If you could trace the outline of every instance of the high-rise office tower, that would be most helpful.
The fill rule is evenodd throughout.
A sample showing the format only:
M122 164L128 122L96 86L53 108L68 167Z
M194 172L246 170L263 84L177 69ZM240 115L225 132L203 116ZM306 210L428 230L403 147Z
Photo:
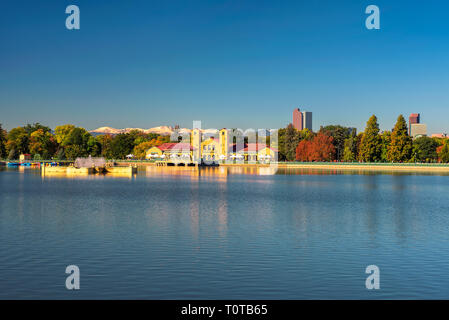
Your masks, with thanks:
M298 130L308 129L312 131L312 112L309 112L305 111L301 112L299 108L295 108L293 111L293 127Z
M416 123L412 123L410 126L410 133L409 135L414 139L418 137L425 136L427 136L427 126L426 124Z
M293 127L298 130L303 130L304 121L303 120L303 114L298 107L293 110Z
M303 111L303 129L310 129L308 130L312 131L312 112Z
M411 130L412 124L419 124L420 122L420 114L418 113L411 113L409 117L409 135L411 135Z

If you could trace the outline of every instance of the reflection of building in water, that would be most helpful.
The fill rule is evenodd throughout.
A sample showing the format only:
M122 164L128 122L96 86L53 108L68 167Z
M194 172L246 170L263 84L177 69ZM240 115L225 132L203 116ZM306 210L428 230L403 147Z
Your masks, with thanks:
M172 178L175 176L182 178L188 178L193 181L196 181L200 179L205 181L209 180L218 181L226 181L230 175L271 175L276 174L277 168L253 166L229 166L207 167L197 168L199 167L179 166L169 166L165 167L151 166L146 166L146 175L149 177L155 177L155 176Z
M226 181L228 172L226 167L206 167L202 168L185 166L170 166L166 167L150 166L146 166L146 175L151 177L156 176L173 178L173 176L183 177L188 178L193 181L200 180L198 179L206 180L210 179L215 181L220 180Z
M219 190L218 205L218 229L221 236L224 237L226 236L227 228L228 224L227 199L227 184L225 183L220 183L218 186Z
M150 148L146 153L146 158L167 162L202 163L200 162L212 163L240 161L268 162L277 160L278 149L264 143L244 143L244 134L237 130L222 129L214 136L208 136L203 139L203 135L200 129L193 129L190 135L190 144L186 143L165 143L161 145Z

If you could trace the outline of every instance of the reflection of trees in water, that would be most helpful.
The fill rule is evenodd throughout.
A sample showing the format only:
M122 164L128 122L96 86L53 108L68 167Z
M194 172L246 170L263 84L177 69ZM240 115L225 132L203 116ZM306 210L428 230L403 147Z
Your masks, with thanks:
M392 201L394 220L395 232L398 238L399 239L403 239L406 237L407 227L407 221L410 217L407 213L405 209L409 204L411 200L407 195L407 186L406 179L404 175L392 175Z
M381 201L378 188L378 174L366 174L363 180L365 182L363 183L365 199L365 205L367 217L367 227L370 234L373 240L375 240L379 228L378 207L379 202Z

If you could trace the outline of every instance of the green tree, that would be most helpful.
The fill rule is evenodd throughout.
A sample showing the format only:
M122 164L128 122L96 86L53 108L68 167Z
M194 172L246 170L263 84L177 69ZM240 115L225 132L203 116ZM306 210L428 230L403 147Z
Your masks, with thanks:
M83 149L82 146L74 144L70 144L66 146L65 145L64 152L67 159L72 160L76 159L78 157L85 157L88 155L86 149Z
M149 135L148 135L143 132L139 130L131 130L128 134L132 137L134 146L136 146L143 142L146 142L151 140L150 138L149 140Z
M381 138L379 135L379 127L376 116L372 115L368 121L360 143L359 156L359 160L365 162L376 162L381 160L381 153L382 149Z
M30 138L30 154L34 155L38 154L41 158L45 159L49 159L54 156L57 149L57 143L55 138L50 131L44 131L44 129L37 129L31 133Z
M391 143L391 132L389 131L384 131L381 136L382 149L381 154L381 161L383 162L387 162L388 160L388 149Z
M90 134L87 143L87 153L93 157L97 157L101 155L101 145L96 138L91 135Z
M288 161L294 161L296 157L296 149L300 141L302 140L300 131L294 128L292 124L289 124L286 129L285 134L285 141L284 139L285 146L284 150L286 159Z
M134 147L134 137L128 133L124 133L126 134L120 134L116 135L111 143L110 147L111 151L111 154L114 159L124 159L127 155L131 153Z
M28 135L30 135L34 132L38 130L42 130L45 133L51 133L51 129L49 127L42 125L39 123L38 123L31 124L27 124L24 128Z
M72 160L78 157L85 157L89 155L89 141L91 137L90 133L83 128L79 127L71 127L71 124L66 126L62 126L63 128L58 127L57 129L59 129L56 135L57 139L61 142L60 146L64 147L64 153L66 158Z
M21 153L29 153L29 136L25 128L21 127L19 127L12 129L8 134L8 140L6 146L7 152L10 153L10 151L14 149L16 153L20 154Z
M7 137L7 131L2 128L2 124L0 124L0 159L3 159L7 157L6 147Z
M437 149L439 145L436 140L425 136L423 136L418 138L413 141L413 160L420 162L435 162L438 158Z
M55 129L55 136L58 144L62 145L63 146L67 145L67 141L72 131L75 127L75 126L71 124L67 124L65 125L57 126Z
M408 133L406 121L401 114L398 118L393 131L391 135L391 142L388 148L387 157L388 161L393 162L405 162L411 160L412 148L412 140Z
M112 159L113 158L111 149L111 145L113 140L113 138L111 135L107 134L103 135L100 135L96 137L95 138L100 145L101 152L101 156L102 156L108 159Z
M357 146L357 138L353 136L351 136L345 140L344 145L343 157L342 160L346 162L352 162L356 160Z
M63 147L59 147L59 149L57 150L55 158L58 160L64 160L66 159L65 155L65 151Z
M154 146L154 145L155 144L150 141L146 141L148 142L143 142L138 145L134 147L133 153L137 159L145 159L147 150Z
M349 137L355 134L355 131L351 128L345 127L338 125L328 125L320 128L320 132L324 133L333 138L333 143L335 148L336 154L336 160L342 160L344 156L345 142Z
M284 128L280 128L278 131L278 155L279 161L285 161L286 159L286 150L285 139L286 129Z
M16 149L13 148L9 150L7 159L10 160L15 160L19 158L19 154L16 150Z
M449 143L447 140L444 145L439 147L439 150L438 155L441 162L445 163L449 163Z

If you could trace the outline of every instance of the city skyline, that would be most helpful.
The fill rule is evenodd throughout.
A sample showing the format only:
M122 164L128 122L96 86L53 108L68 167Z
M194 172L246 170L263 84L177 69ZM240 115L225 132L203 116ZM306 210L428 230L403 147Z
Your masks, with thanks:
M206 128L234 127L247 128L253 127L278 128L287 126L292 107L304 105L314 113L313 128L336 124L363 130L367 120L373 113L377 116L382 130L391 130L399 114L407 115L418 111L425 116L428 134L448 132L449 101L447 76L449 45L446 40L449 35L449 30L441 26L448 3L433 3L417 8L404 1L377 1L381 14L381 30L365 29L365 1L323 2L319 6L301 2L278 3L261 1L214 3L205 1L164 3L136 1L132 6L121 3L93 3L77 0L81 13L81 30L65 29L65 3L50 1L37 5L30 1L5 3L0 13L2 48L0 52L0 95L1 123L7 129L38 121L53 128L62 123L72 123L92 130L106 125L115 128L138 127L145 128L176 124L188 128L193 119L201 119ZM24 3L30 10L23 10Z

